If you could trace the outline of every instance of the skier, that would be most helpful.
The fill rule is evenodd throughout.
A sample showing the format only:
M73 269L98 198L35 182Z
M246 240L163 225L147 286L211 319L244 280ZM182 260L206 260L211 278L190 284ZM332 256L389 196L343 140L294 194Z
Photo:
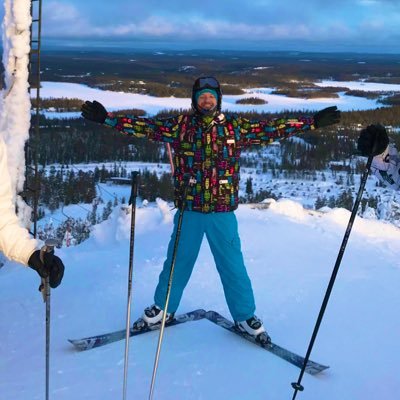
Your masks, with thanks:
M233 211L238 208L239 196L239 158L242 149L255 145L267 145L275 141L309 130L337 123L341 116L336 107L329 107L319 112L313 117L303 117L296 119L272 119L261 121L251 121L241 117L221 114L222 93L219 82L213 77L200 77L194 83L192 91L192 113L165 119L145 118L133 116L116 116L109 112L97 101L86 101L82 106L82 116L89 120L105 124L126 134L138 137L146 137L150 140L170 143L174 152L174 165L175 205L178 209L174 219L174 228L168 248L167 255L154 296L155 303L144 310L143 319L149 325L159 323L162 319L175 238L177 230L177 223L184 201L186 210L183 218L181 239L179 243L175 267L175 274L172 286L166 320L171 322L178 306L184 289L188 282L198 255L203 236L206 235L223 285L225 297L231 314L239 329L257 337L265 331L262 321L255 316L255 304L252 286L245 267L242 253L236 217ZM195 184L189 190L186 198L180 198L187 174L195 179Z
M399 190L400 186L400 156L394 144L388 142L389 140L386 129L380 124L373 125L370 125L366 128L362 130L358 139L358 149L362 155L367 157L371 154L374 156L372 161L371 168L372 171L384 185Z
M52 288L56 288L61 283L64 272L64 266L60 258L51 254L44 254L44 261L42 262L40 256L40 243L35 239L31 238L28 231L20 226L18 218L15 213L15 209L12 200L11 181L7 165L7 152L5 142L0 137L0 241L0 250L10 259L28 266L35 270L43 279L49 277L49 283Z

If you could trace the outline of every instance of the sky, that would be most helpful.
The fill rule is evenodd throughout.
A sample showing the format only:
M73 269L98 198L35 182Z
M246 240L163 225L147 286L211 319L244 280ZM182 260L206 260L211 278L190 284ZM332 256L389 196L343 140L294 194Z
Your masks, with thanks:
M157 0L138 1L120 0L113 2L102 0L70 0L52 1L45 0L43 4L43 31L44 45L63 41L73 46L82 45L89 39L92 43L139 47L158 47L244 49L316 51L351 51L396 53L400 51L400 2L396 0L303 0L300 8L298 0L228 0L193 2L185 0L171 0L164 2Z
M298 396L299 400L340 399L365 400L396 399L400 396L398 367L400 314L400 293L399 228L387 222L357 217L342 262L342 267L311 358L330 366L327 371L315 377L305 376L303 380L306 390ZM67 340L122 329L125 325L131 216L118 206L107 221L94 227L91 238L78 246L56 250L66 265L65 277L60 287L51 292L51 321L50 398L60 400L109 400L121 397L124 360L124 341L81 353L74 351ZM257 315L262 318L274 342L304 356L315 321L350 215L346 209L317 211L305 210L300 203L285 199L271 204L269 208L260 210L242 204L237 212L245 260L253 284L257 305ZM250 389L253 400L289 398L293 391L289 383L297 380L299 369L205 320L168 328L165 333L154 397L160 400L247 399ZM35 271L10 262L0 269L0 391L2 399L37 400L44 398L45 367L45 308L38 289L39 279ZM151 303L172 228L173 208L160 200L146 208L140 201L137 209L132 300L132 319L139 317L144 307ZM193 274L180 305L179 313L199 308L212 309L230 318L209 246L204 242ZM157 340L157 331L130 340L128 395L137 399L147 399ZM20 63L13 89L1 98L5 106L1 115L10 114L10 118L1 126L21 139L21 120L29 110L18 100L26 91L22 84L23 70ZM379 351L368 351L377 348L377 338L385 338L379 342ZM77 205L83 218L87 212ZM6 108L13 102L17 109ZM128 199L129 188L123 196Z

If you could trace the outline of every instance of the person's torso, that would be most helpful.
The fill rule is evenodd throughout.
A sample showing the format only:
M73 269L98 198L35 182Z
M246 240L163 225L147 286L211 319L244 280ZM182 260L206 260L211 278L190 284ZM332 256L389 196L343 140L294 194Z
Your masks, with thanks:
M181 206L180 200L182 196L185 177L189 176L195 179L196 183L189 187L186 198L186 206L188 210L204 212L225 212L235 210L238 205L238 197L240 173L240 167L239 163L242 145L240 137L240 128L233 118L226 120L213 120L208 124L193 116L189 115L183 118L180 128L180 138L174 143L175 186L176 205Z

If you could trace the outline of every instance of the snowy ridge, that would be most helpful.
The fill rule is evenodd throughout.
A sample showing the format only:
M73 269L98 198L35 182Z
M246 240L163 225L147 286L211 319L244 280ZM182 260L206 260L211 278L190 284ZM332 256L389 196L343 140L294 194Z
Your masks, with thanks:
M357 216L325 317L311 357L331 367L319 377L304 377L305 390L298 398L310 400L333 400L342 399L363 400L394 399L400 395L397 362L400 317L397 311L400 301L398 286L400 275L399 246L400 230L392 225L378 221L363 220ZM110 400L121 396L122 389L124 341L84 353L76 353L70 350L67 338L87 336L120 329L125 326L126 296L128 268L130 215L117 208L109 219L96 227L91 238L79 246L58 251L66 265L66 275L62 285L52 292L52 328L51 395L58 400L82 399L89 400ZM340 209L327 212L310 212L294 201L271 202L267 209L255 209L250 205L240 206L237 212L245 259L256 297L257 315L263 319L271 337L283 346L304 355L345 230L349 213ZM252 387L252 399L287 399L292 393L291 383L297 379L298 369L205 321L199 321L166 330L154 398L166 400L187 399L247 399L248 387ZM3 399L25 400L42 398L44 389L44 306L37 290L38 281L35 273L9 262L0 272L0 291L2 295L0 306L0 350L3 362L0 366L0 392ZM140 316L143 308L152 302L153 293L164 258L171 231L173 212L162 201L157 206L139 207L137 213L134 270L132 319ZM178 312L186 312L197 308L212 309L229 317L220 282L208 245L204 240L193 275L185 292ZM154 332L131 339L128 395L140 399L147 399L158 335ZM375 340L383 338L380 342L378 352ZM260 381L259 370L266 371Z

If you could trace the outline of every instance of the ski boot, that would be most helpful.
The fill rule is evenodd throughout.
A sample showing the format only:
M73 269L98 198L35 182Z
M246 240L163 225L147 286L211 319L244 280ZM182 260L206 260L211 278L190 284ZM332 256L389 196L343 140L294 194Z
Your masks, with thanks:
M142 330L146 328L155 329L161 326L161 322L163 317L163 311L158 306L154 304L154 305L147 307L144 311L142 317L135 321L132 327L133 330ZM167 313L166 324L172 322L174 318L174 313Z
M254 316L244 321L236 322L235 321L235 325L238 330L244 333L246 333L254 337L256 341L260 342L262 345L267 346L271 344L271 338L267 333L265 329L261 320L255 316Z

